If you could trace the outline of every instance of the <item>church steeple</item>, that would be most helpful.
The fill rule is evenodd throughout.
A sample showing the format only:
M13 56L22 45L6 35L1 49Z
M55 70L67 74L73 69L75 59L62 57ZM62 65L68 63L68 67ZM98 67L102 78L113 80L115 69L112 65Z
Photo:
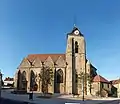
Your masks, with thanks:
M80 32L80 30L76 27L75 23L74 26L71 32L67 34L69 35L82 36L84 35Z
M79 33L80 33L79 29L75 26L74 25L72 32L73 34L75 31L79 31Z
M86 72L86 53L85 40L80 31L75 25L72 30L68 35L67 40L66 55L66 61L68 65L67 64L66 74L67 72L66 77L66 89L67 87L66 92L69 93L75 93L73 92L80 94L82 91L82 87L78 88L77 89L78 83L76 83L76 73L85 72ZM82 83L81 84L82 86Z

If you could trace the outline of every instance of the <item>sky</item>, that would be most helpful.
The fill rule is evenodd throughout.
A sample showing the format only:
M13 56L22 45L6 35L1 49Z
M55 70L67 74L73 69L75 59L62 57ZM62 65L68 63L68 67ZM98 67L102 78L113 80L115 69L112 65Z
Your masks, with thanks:
M116 79L120 77L120 66L119 62L120 58L120 41L119 43L120 35L120 0L0 0L0 68L3 74L3 77L13 77L17 68L24 57L25 57L29 54L54 53L65 53L66 49L67 33L71 32L75 23L79 29L84 35L86 42L87 57L93 65L97 68L97 72L101 75L109 80Z

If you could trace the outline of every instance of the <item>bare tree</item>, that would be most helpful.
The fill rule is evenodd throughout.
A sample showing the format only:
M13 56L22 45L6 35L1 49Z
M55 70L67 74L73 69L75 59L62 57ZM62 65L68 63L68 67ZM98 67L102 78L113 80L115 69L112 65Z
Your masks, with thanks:
M46 93L48 93L48 85L52 85L51 86L53 85L53 80L54 76L52 68L48 67L43 67L41 70L40 75L39 73L40 80L42 83L42 92L45 96Z
M85 85L87 83L90 91L91 93L92 83L91 85L92 81L92 76L90 74L81 72L81 73L78 74L76 71L76 78L78 85L80 89L82 88L83 84ZM85 92L87 88L84 86L85 89Z

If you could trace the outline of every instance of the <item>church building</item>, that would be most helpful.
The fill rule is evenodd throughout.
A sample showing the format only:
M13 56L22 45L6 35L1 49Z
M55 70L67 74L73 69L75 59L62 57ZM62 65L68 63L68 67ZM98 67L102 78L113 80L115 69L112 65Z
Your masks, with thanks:
M23 90L28 92L33 91L33 92L42 93L45 87L46 89L46 93L52 93L71 94L82 94L84 89L84 93L87 95L91 94L92 93L90 85L87 80L84 80L84 75L88 74L92 78L93 78L97 75L96 70L97 70L89 61L86 57L86 44L85 39L83 35L77 27L74 27L71 32L68 33L67 36L66 52L65 53L57 54L30 54L23 59L16 71L15 78L15 86L16 90L20 90L21 91ZM83 80L79 81L80 80L77 80L78 73L80 76L80 73L83 73ZM43 82L46 78L47 80L47 85L45 84L45 80L43 84ZM47 72L45 73L46 70L49 70L47 74ZM50 77L50 75L52 75L51 78L53 79L49 79ZM48 74L51 72L53 74ZM50 82L49 80L51 80L51 84ZM44 71L44 74L41 74L43 73Z

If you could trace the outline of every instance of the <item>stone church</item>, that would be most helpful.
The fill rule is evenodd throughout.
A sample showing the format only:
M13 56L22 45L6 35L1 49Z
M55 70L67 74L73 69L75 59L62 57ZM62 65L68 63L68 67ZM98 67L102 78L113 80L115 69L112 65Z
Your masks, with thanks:
M82 94L83 89L86 95L89 95L91 92L90 87L87 81L82 82L76 81L76 73L78 73L78 74L82 72L85 74L88 73L91 77L95 77L97 75L96 70L97 70L89 61L86 57L86 44L85 39L83 35L77 27L74 27L71 32L68 33L67 36L66 52L62 54L30 54L22 60L22 61L16 71L15 78L15 88L18 90L23 90L28 92L32 91L40 93L42 93L44 86L41 79L40 75L43 68L47 68L47 70L52 70L53 76L52 84L47 83L47 93L55 93L74 94L72 93ZM81 85L80 87L79 85L80 83ZM81 86L83 86L84 84L84 87Z

